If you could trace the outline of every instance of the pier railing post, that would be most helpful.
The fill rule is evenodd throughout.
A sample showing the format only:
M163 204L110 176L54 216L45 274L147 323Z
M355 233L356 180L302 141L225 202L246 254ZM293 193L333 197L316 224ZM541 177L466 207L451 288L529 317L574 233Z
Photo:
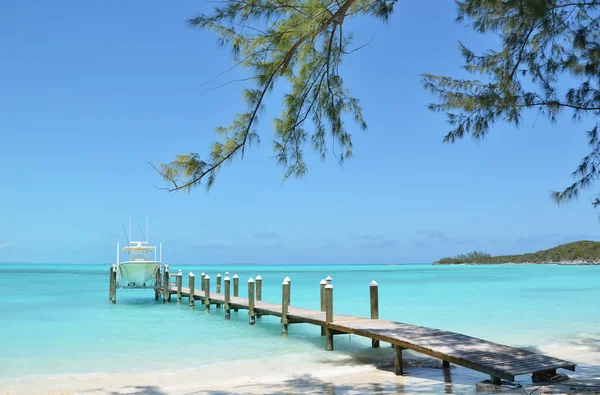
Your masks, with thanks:
M190 309L194 310L194 304L195 280L195 276L191 271L189 274L189 301Z
M168 265L165 265L164 269L163 278L163 300L166 304L166 302L170 302L169 281L169 270Z
M177 294L177 304L179 304L181 303L181 299L182 281L182 274L181 269L177 274L176 280Z
M261 301L262 299L262 277L259 275L257 275L255 279L256 289L256 296L255 300L257 301Z
M227 275L224 279L224 300L225 318L226 320L230 320L230 279Z
M333 351L334 346L333 345L333 330L328 325L333 322L333 285L328 284L325 286L326 304L326 323L327 325L325 330L326 340L326 351Z
M233 279L233 295L234 297L238 297L239 295L239 279L237 274L234 274ZM234 308L234 312L238 312L238 307Z
M216 275L216 286L215 291L217 294L221 294L221 291L222 277L220 273ZM216 308L221 308L221 304L217 303L216 306Z
M200 279L201 291L205 291L205 284L204 279L206 275L203 271L200 276Z
M288 332L288 325L289 323L287 318L289 309L290 289L290 285L288 281L284 280L282 284L282 314L281 318L282 328L282 336L287 338Z
M253 278L248 279L248 305L249 305L248 309L249 321L250 325L254 325L255 323L255 313L254 309L255 305L254 301L255 283Z
M373 280L370 284L370 307L371 319L379 319L378 291L378 283ZM372 348L380 348L380 341L372 338Z
M325 313L326 309L326 304L325 287L327 283L326 283L325 279L322 279L320 283L320 311ZM325 328L323 325L321 328L321 336L325 336Z
M113 266L110 266L109 269L109 301L112 302L113 294L113 276L112 274L113 270Z
M210 278L207 274L204 277L204 297L205 313L210 313Z
M117 269L116 265L112 265L111 270L111 279L110 284L111 282L111 295L110 299L113 304L117 303L116 302L117 282Z
M285 281L287 281L290 289L290 296L288 300L288 305L290 305L291 301L291 282L292 282L290 278L286 276L284 280Z
M161 283L161 275L160 266L157 270L155 277L155 300L157 300L159 299Z
M255 284L256 290L255 301L262 301L262 277L258 274L255 279ZM255 314L256 318L261 318L261 314L257 313Z

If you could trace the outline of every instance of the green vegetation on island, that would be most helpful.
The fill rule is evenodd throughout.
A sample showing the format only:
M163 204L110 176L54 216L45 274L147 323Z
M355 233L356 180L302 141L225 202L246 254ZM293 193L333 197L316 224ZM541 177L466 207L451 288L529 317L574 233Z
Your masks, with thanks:
M465 254L460 254L456 256L443 258L433 263L436 264L486 264L527 263L542 264L546 263L553 264L600 264L600 242L590 241L579 241L560 245L553 248L532 253L517 255L492 256L491 254L479 251L475 251Z

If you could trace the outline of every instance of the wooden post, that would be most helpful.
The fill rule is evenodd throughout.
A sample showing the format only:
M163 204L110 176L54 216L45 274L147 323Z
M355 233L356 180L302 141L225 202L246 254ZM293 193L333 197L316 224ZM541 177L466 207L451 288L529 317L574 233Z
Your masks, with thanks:
M177 304L180 304L181 302L181 298L182 280L182 273L183 272L179 271L176 278L177 296Z
M159 291L161 284L161 276L160 267L159 267L156 273L155 278L155 300L158 300L159 298L160 291Z
M258 274L255 279L256 292L255 297L255 301L261 301L262 299L262 277ZM261 314L257 313L255 314L256 318L261 318Z
M221 286L222 278L221 274L217 274L216 279L216 292L217 294L221 294ZM216 308L221 308L221 304L216 303Z
M239 295L239 279L237 274L234 274L233 279L233 295L234 297L238 297ZM238 312L238 307L234 308L234 312Z
M118 286L117 281L117 269L116 265L113 265L111 269L112 296L111 300L112 304L116 304L116 300L117 286Z
M163 275L163 299L164 303L169 302L170 302L169 281L169 272L168 265L165 265Z
M490 376L490 380L492 384L497 385L501 385L502 383L502 379L498 377L491 375Z
M292 304L291 303L291 280L290 278L286 276L287 277L283 280L286 281L287 281L289 285L290 291L290 298L288 300L288 305Z
M282 336L287 338L288 332L288 321L287 317L289 308L290 286L288 281L284 280L282 284L282 315L281 319L282 327Z
M450 368L450 362L448 361L443 360L442 363L442 367L445 368Z
M320 283L320 311L325 313L326 309L326 304L325 287L327 283L326 283L325 279L322 279ZM321 328L321 336L325 336L325 328L323 325Z
M399 346L394 344L393 346L395 354L394 365L394 373L397 375L403 375L403 370L402 347Z
M205 313L208 314L210 313L210 278L207 274L204 277L204 297Z
M113 270L113 266L110 266L109 269L109 301L112 302L113 296L113 286L114 288L113 280L113 276L112 274Z
M194 285L195 280L195 276L191 271L189 274L189 301L190 309L194 310L194 301L195 283Z
M262 299L262 277L259 275L257 275L255 279L256 287L256 301L261 301Z
M205 284L204 279L206 275L203 271L200 276L201 277L200 279L201 291L205 291Z
M373 280L370 284L370 301L371 319L379 319L378 302L378 286L377 282ZM372 338L372 348L380 348L380 341Z
M254 286L255 286L253 277L248 280L248 305L249 305L248 309L249 321L250 325L254 325L255 323L254 301Z
M227 275L224 279L224 300L225 306L224 304L225 312L225 319L230 321L230 279Z
M116 304L117 296L118 283L117 276L117 269L116 265L114 266L113 267L113 304Z
M331 284L332 282L332 278L329 276L327 276L326 280L327 284Z
M330 283L325 286L326 304L326 324L333 322L333 287ZM326 351L333 351L334 347L333 342L333 330L326 326L325 330L326 340Z

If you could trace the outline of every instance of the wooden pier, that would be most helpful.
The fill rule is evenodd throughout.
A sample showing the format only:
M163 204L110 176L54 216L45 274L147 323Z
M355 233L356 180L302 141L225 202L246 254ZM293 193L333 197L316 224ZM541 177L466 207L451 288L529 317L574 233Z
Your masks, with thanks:
M543 381L556 375L556 369L562 368L574 371L577 364L547 356L453 332L380 319L378 311L378 285L374 280L370 285L371 319L333 313L333 285L330 277L320 283L321 306L319 311L294 306L290 304L291 280L286 277L282 284L282 303L276 303L262 301L262 278L257 281L251 278L248 281L247 298L240 297L238 277L234 276L233 289L227 272L221 288L220 275L217 275L218 283L215 292L211 291L210 278L202 273L200 290L195 288L194 273L189 273L189 287L182 287L182 272L169 274L168 267L158 279L164 279L155 288L167 304L171 299L171 295L177 295L177 303L181 303L183 297L187 297L191 310L196 300L201 301L205 311L209 314L211 304L225 309L225 319L230 319L230 310L247 309L250 325L255 325L257 316L266 315L281 317L282 336L288 336L288 324L305 323L322 327L321 333L326 339L326 349L331 352L334 347L334 335L343 334L352 334L372 339L372 347L379 347L381 341L390 343L395 351L395 374L403 375L402 360L402 350L407 349L440 359L444 368L449 368L451 363L490 375L491 381L496 384L500 384L502 379L513 382L518 375L532 374L533 381ZM114 304L116 298L115 279L111 270L110 299ZM172 276L176 281L169 281Z

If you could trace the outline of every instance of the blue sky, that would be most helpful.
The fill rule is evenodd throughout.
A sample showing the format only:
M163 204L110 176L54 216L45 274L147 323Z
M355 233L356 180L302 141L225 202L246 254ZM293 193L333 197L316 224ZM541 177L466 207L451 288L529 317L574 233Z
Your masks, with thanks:
M448 128L443 115L430 113L424 106L435 99L421 88L419 73L460 75L462 62L456 47L458 39L477 50L495 45L493 38L479 36L454 22L455 10L451 1L399 3L388 25L375 20L351 21L356 45L373 42L347 59L342 68L347 86L361 99L369 128L365 134L353 126L355 157L342 168L330 157L323 163L310 153L307 177L281 182L282 171L271 158L272 118L281 109L276 89L258 130L262 143L248 150L245 158L223 169L210 193L198 188L190 195L169 193L153 188L163 183L147 162L164 163L180 152L207 152L216 126L229 123L234 113L244 109L238 84L203 93L206 88L246 75L240 69L203 86L204 82L234 64L228 52L217 47L214 34L188 28L184 20L212 7L211 2L99 1L24 1L4 3L0 15L0 109L0 183L0 244L5 261L102 263L114 260L114 243L126 241L122 226L132 216L135 225L150 217L150 241L163 241L165 262L178 263L255 263L278 264L319 263L386 263L430 262L440 257L478 249L496 254L528 252L579 239L598 239L600 224L585 195L581 201L558 207L548 199L550 191L569 185L571 172L586 153L585 124L572 124L567 113L556 126L534 113L526 116L520 129L498 123L483 144L465 140L453 146L440 143Z

